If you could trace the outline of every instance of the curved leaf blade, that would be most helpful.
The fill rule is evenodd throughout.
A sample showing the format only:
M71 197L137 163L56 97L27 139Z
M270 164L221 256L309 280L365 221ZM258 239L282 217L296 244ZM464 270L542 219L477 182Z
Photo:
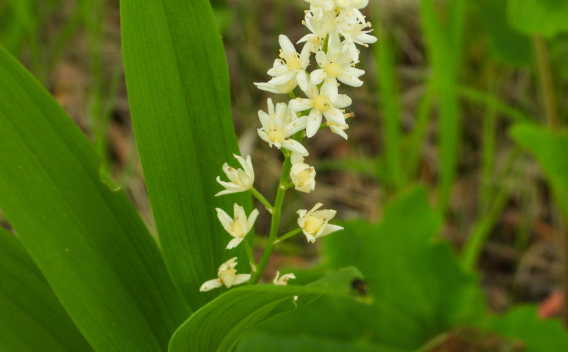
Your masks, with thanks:
M155 219L167 266L176 285L190 306L195 310L218 295L215 291L204 293L198 291L202 283L216 276L218 267L228 259L237 256L242 264L240 272L247 272L248 262L242 245L232 250L225 250L230 237L223 229L216 216L215 208L219 207L230 213L235 202L251 211L250 195L242 194L214 197L222 188L215 180L222 172L221 166L226 162L234 166L236 161L231 154L239 152L231 118L228 71L221 40L209 2L205 0L143 0L121 0L121 10L125 71L134 128Z
M74 352L89 352L93 350L79 331L64 309L51 288L16 236L0 227L0 313L0 346L6 351L30 352L49 351Z
M243 335L260 323L272 317L312 302L323 294L330 294L340 296L347 296L352 292L351 283L356 278L362 278L361 274L357 269L351 267L340 270L306 286L284 286L262 285L240 287L232 289L207 304L191 316L176 332L173 336L169 347L169 352L202 351L231 351ZM298 300L293 300L296 295Z
M44 275L65 308L94 349L100 351L160 351L165 349L172 332L190 313L170 280L156 243L122 191L114 192L99 178L100 159L87 139L56 102L24 68L4 50L0 50L0 149L0 205L23 244Z

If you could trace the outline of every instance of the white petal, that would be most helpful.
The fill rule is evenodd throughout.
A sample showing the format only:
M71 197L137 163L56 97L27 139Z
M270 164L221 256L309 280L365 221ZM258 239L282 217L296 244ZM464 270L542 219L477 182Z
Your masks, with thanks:
M330 130L334 133L339 135L345 139L346 140L348 139L348 135L344 132L344 130L337 126L331 125L330 126Z
M249 280L251 276L250 274L238 274L237 276L236 274L235 280L233 283L233 285L237 285L245 282Z
M257 131L261 139L268 143L272 143L272 142L269 137L267 133L263 130L259 129L257 129Z
M355 87L359 87L363 85L363 81L356 77L347 73L345 73L337 77L342 83Z
M298 98L294 99L289 102L289 106L290 110L295 111L293 112L304 111L310 109L314 107L314 103L312 99L311 99Z
M297 81L300 88L301 89L304 91L307 89L307 81L306 72L302 69L303 70L299 70L296 76Z
M233 223L233 219L223 210L219 208L216 208L218 218L225 230L230 233L231 231L231 227Z
M322 114L318 113L316 109L312 109L308 117L306 132L307 137L310 138L314 136L316 134L320 127L322 122Z
M317 237L322 237L330 234L337 231L345 229L343 227L335 225L329 224L327 224L324 229Z
M220 287L222 286L222 282L218 279L214 279L206 282L200 287L200 291L203 292L209 291L209 290Z
M365 72L364 70L358 69L354 67L348 67L343 71L346 73L354 76L359 77L365 74Z
M303 231L304 235L305 235L308 242L313 243L317 240L316 239L315 237L304 230Z
M323 203L318 203L316 204L315 204L313 208L310 211L310 213L314 213L312 212L318 211L316 210L323 206Z
M296 49L292 43L286 35L280 35L279 38L279 42L282 49L285 55L287 55L287 56L291 54L296 53Z
M304 157L301 155L297 153L293 152L291 156L291 162L293 165L298 163L302 163L304 161Z
M333 105L337 99L338 95L338 91L337 82L336 78L327 78L324 84L326 93ZM323 91L323 87L322 85L322 89Z
M228 244L226 248L227 249L231 249L236 247L242 242L244 238L236 237L237 238L233 238Z
M317 85L319 84L325 79L326 75L325 71L322 69L318 69L311 72L310 76L311 82L312 84Z
M321 51L318 51L316 54L316 60L319 66L323 68L324 67L328 60L325 52ZM316 84L315 82L314 84Z
M256 209L254 209L249 216L247 220L248 225L249 229L249 230L253 228L255 222L259 214L259 211Z
M245 189L247 190L251 188L253 183L253 179L250 178L246 172L240 169L238 171L238 176Z
M291 136L300 131L305 129L307 125L308 117L309 116L303 116L288 124L284 129L285 137Z
M328 108L330 109L326 109L323 113L327 120L331 121L341 126L345 125L346 124L344 115L339 109L333 108Z
M272 121L271 117L265 112L261 110L258 112L259 119L261 123L263 128L266 130L268 130L270 126L270 122Z
M341 109L350 106L352 103L352 99L348 96L344 94L338 94L336 101L333 104L334 107L337 108Z
M309 153L303 145L298 142L294 140L288 139L287 139L282 142L282 147L293 152L306 156L310 154Z
M289 82L296 77L297 73L292 71L290 71L285 74L275 77L268 82L268 84L278 85L282 85L287 83Z

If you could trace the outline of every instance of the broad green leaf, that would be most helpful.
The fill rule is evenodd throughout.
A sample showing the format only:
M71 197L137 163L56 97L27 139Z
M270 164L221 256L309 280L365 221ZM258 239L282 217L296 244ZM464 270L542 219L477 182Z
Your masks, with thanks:
M513 29L507 21L507 2L503 0L483 0L473 2L480 15L481 21L487 31L490 43L491 53L495 59L501 62L514 65L525 66L531 64L531 43L528 36L524 35Z
M282 334L266 332L259 330L255 330L244 339L237 349L238 352L264 352L268 351L273 352L312 352L316 351L335 352L404 352L403 350L391 348L383 345L379 345L371 343L365 340L359 341L348 342L331 339L325 339L311 336L299 335L300 331L291 334L283 333ZM310 310L315 308L310 306Z
M51 288L16 236L0 227L0 345L2 350L9 352L29 352L52 351L65 352L69 351L82 352L88 352L93 350L79 331L64 309Z
M386 208L383 221L377 226L363 222L346 223L344 233L350 236L330 236L326 243L332 268L344 265L348 262L359 265L368 282L369 291L381 305L377 305L374 314L369 313L364 324L372 326L376 334L374 341L401 348L417 348L431 338L458 324L473 322L484 310L480 300L480 293L476 287L476 278L463 272L456 258L448 244L435 241L434 236L440 227L440 215L429 208L426 192L422 187L404 194ZM396 311L398 315L405 317L406 321L392 317Z
M554 197L566 220L568 221L568 161L564 157L568 148L568 132L564 130L558 132L554 132L548 129L534 125L518 124L511 129L511 134L518 144L535 155L540 163L549 181L552 188Z
M434 337L456 326L476 324L484 311L476 278L462 271L456 258L448 244L435 241L434 236L440 225L440 216L428 207L426 190L419 188L402 195L387 207L382 222L377 225L361 221L355 221L342 224L346 230L326 237L325 246L331 268L343 267L347 262L359 266L367 281L368 291L373 297L373 304L369 306L329 297L320 300L312 305L310 310L302 314L294 312L277 318L258 328L262 331L287 336L299 334L316 338L344 342L384 345L396 350L413 351ZM349 322L340 325L336 322Z
M225 179L222 169L223 162L240 167L232 154L239 153L231 117L228 71L221 40L208 0L143 0L122 0L121 9L125 70L133 123L153 211L166 263L175 283L190 306L195 310L218 295L222 291L198 292L202 283L216 277L218 267L229 258L238 256L241 264L239 271L247 272L248 262L242 245L232 250L225 249L231 237L224 231L216 216L215 208L220 207L231 215L235 201L250 211L251 200L248 194L213 196L223 189L215 180L220 174Z
M98 351L160 351L165 349L172 332L190 313L169 277L158 247L140 218L122 191L112 191L99 177L100 160L88 140L58 104L22 66L4 50L0 49L0 206L28 252L44 275L68 313L94 349Z
M538 352L542 351L551 352L565 352L568 345L568 333L558 320L543 320L537 317L537 308L533 306L526 306L516 308L501 317L495 317L489 320L485 327L489 330L494 331L507 338L517 342L517 345L521 347L520 351L529 352Z
M323 294L343 296L354 295L351 284L354 279L362 277L360 271L351 267L340 270L308 285L302 286L275 286L271 284L239 287L230 290L204 306L193 314L176 332L172 338L169 349L170 352L202 351L231 351L244 334L260 323L279 314L298 308L313 301ZM293 299L297 295L297 300Z
M542 35L551 37L561 32L568 31L568 2L564 0L508 0L508 18L513 27L524 33L532 35Z

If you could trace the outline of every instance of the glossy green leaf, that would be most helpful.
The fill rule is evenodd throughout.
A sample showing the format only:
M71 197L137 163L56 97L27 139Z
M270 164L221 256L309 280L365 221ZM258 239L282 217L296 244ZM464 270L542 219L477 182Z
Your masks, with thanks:
M49 285L16 236L0 227L0 313L0 346L3 351L12 352L31 352L52 351L65 352L69 351L82 352L93 351L62 306Z
M517 124L511 130L511 134L518 144L528 150L536 156L546 174L552 188L554 197L566 220L568 221L568 161L561 157L565 155L568 148L568 132L564 130L557 132L552 131L546 128L533 125L523 124Z
M568 31L568 2L564 0L508 0L508 18L513 27L522 32L528 34L535 35L553 36L560 32Z
M455 326L476 324L484 311L480 293L475 276L463 272L454 254L448 244L436 241L434 237L440 226L440 215L429 208L426 191L420 188L404 194L387 206L382 222L377 225L361 221L355 221L342 224L346 230L326 237L325 246L331 268L343 267L348 262L360 267L367 283L368 291L374 298L371 306L330 297L323 298L314 303L306 313L293 312L277 318L259 327L262 332L286 336L301 335L320 339L353 344L350 350L357 351L356 345L383 345L396 350L413 351L431 339Z
M513 29L507 20L507 2L503 0L481 0L473 2L480 15L481 21L487 31L490 43L491 53L494 58L499 61L508 64L523 66L531 64L531 43L529 37Z
M222 291L198 292L202 283L216 276L218 267L229 258L239 256L243 273L248 262L242 245L232 250L225 249L231 237L224 231L216 216L215 208L219 207L231 214L235 201L250 211L250 194L213 196L223 189L215 180L222 172L222 163L239 166L232 153L239 154L231 117L228 71L221 40L209 2L205 0L143 0L122 0L121 7L124 58L126 77L134 128L155 219L166 263L175 283L190 306L196 309L215 297Z
M313 301L323 294L328 294L342 296L354 295L351 284L354 279L362 277L360 271L349 266L310 284L303 286L287 285L289 286L260 285L239 287L229 290L194 313L175 333L170 343L169 352L204 351L231 351L243 335L260 323L279 314L296 309ZM293 299L297 295L297 300Z
M65 308L92 347L98 351L160 351L165 349L173 331L188 316L188 311L170 279L156 243L123 192L111 190L99 177L100 160L88 140L58 104L22 66L4 50L0 49L0 174L0 206L29 253L44 275Z
M558 320L554 319L550 320L543 320L537 316L537 308L534 306L517 307L502 317L495 317L489 320L486 326L488 330L496 332L503 336L517 343L518 346L522 347L521 351L528 352L538 352L542 351L551 352L565 352L568 345L568 333Z

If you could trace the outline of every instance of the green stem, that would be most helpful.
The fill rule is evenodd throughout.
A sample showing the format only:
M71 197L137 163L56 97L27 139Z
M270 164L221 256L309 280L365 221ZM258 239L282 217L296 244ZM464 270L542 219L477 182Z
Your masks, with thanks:
M302 228L298 228L283 235L277 238L275 242L274 240L274 244L281 242L292 237L301 232L302 232Z
M253 187L250 190L250 191L254 197L255 197L265 206L267 210L271 213L273 212L274 208L265 198L265 197Z
M250 283L254 284L258 283L264 269L274 249L274 242L276 239L279 229L282 206L286 189L284 189L280 186L285 186L288 182L289 174L291 166L291 162L290 157L286 157L283 165L282 172L276 196L275 203L272 215L271 228L268 240L268 244L258 264L257 271L253 273Z
M291 91L288 93L291 100L296 99L296 97L293 91Z
M541 91L547 124L553 129L557 129L559 126L558 116L557 115L554 86L552 76L550 65L550 60L546 41L543 37L537 36L534 39L534 43L538 67L539 75L541 86Z
M508 187L502 187L495 197L489 210L483 213L479 221L475 226L464 247L461 260L464 268L468 271L474 271L476 265L485 243L490 233L508 201L511 191ZM508 159L502 175L503 178L510 173L515 162L521 153L519 149L515 148L511 153Z
M257 271L256 270L256 261L255 261L252 249L248 241L244 240L244 244L245 250L249 259L250 264L253 272Z
M294 183L292 182L287 183L286 185L282 186L279 186L283 189L286 190L294 186Z

